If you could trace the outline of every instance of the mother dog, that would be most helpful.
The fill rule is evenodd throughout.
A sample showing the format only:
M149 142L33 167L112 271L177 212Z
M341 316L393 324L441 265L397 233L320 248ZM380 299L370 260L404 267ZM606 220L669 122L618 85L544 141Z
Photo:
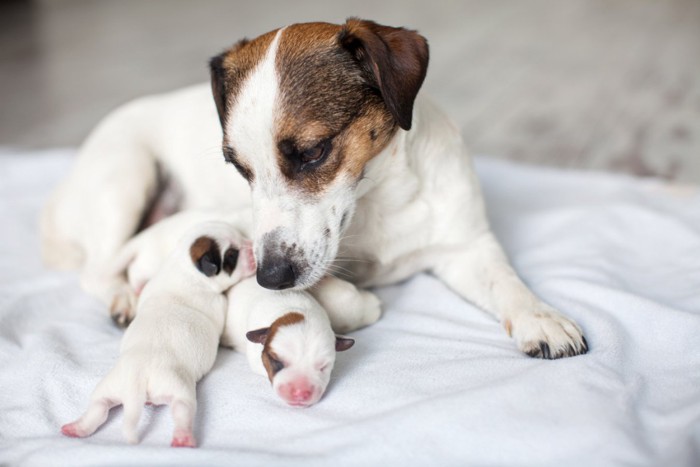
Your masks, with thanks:
M45 259L54 266L83 267L83 285L109 302L115 292L101 273L117 251L136 231L155 201L169 200L175 209L224 208L233 210L253 206L252 230L258 282L269 289L313 287L331 268L338 267L361 287L394 283L423 270L433 273L457 293L497 317L522 351L534 357L557 358L585 353L588 347L579 326L539 299L517 277L489 227L477 181L458 129L433 105L417 96L428 68L428 42L413 30L383 26L370 21L351 19L343 25L320 23L296 24L239 43L211 60L211 91L202 85L165 95L139 99L115 111L100 124L84 144L72 173L48 203L41 223ZM229 167L221 163L221 149Z

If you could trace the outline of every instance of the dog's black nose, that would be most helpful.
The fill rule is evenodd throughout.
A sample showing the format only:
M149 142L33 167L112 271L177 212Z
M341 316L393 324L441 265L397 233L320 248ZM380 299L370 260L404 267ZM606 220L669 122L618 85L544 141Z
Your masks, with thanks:
M296 277L296 273L293 264L284 257L265 257L262 263L257 269L257 282L263 287L274 290L280 290L290 288L295 285Z

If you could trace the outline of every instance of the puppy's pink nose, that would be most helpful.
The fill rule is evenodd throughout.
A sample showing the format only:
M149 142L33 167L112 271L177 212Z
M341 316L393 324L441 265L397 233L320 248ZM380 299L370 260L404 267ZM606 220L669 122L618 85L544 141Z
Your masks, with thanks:
M304 405L309 405L314 394L314 387L304 378L299 378L283 385L279 389L279 393L282 398L291 405L295 405L299 406Z

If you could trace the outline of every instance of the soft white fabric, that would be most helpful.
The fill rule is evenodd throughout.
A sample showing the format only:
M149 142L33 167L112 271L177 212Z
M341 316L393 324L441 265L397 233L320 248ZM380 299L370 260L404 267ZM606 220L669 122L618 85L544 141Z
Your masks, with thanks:
M577 320L586 333L591 350L589 355L556 361L534 360L520 354L497 322L460 299L427 274L377 292L385 302L385 315L375 326L355 333L356 347L340 355L328 393L318 405L308 409L289 408L274 396L266 379L251 373L243 356L222 348L214 369L198 386L199 409L195 428L199 449L170 449L171 421L167 408L145 408L141 445L127 446L121 436L121 409L114 409L106 425L88 440L61 437L58 427L82 414L94 385L109 370L117 355L121 332L111 322L104 307L81 292L75 274L51 272L40 266L36 214L47 194L68 169L72 150L17 155L6 150L0 159L0 464L45 465L288 465L311 466L378 465L583 465L699 465L700 459L700 195L698 190L610 175L529 168L486 159L476 161L494 228L526 282L542 297Z

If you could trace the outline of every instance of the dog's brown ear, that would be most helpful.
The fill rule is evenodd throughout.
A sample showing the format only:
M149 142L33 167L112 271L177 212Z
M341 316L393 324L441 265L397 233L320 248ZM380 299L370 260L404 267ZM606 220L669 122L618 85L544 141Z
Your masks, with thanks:
M196 268L206 276L211 277L217 275L221 270L222 259L218 244L212 238L205 236L201 236L194 241L190 248L190 256Z
M212 91L216 106L220 122L223 127L227 110L227 94L229 90L227 88L227 72L224 63L226 58L229 54L234 52L249 42L247 39L242 39L231 48L210 59L209 64Z
M267 338L270 330L270 327L250 331L246 333L246 338L250 341L254 343L265 344Z
M407 130L411 128L414 101L426 75L429 58L429 51L426 39L414 31L402 28L397 28L380 25L372 21L349 18L340 33L339 40L342 47L351 52L360 65L368 82L380 92L387 107L401 128Z
M336 351L343 351L347 350L353 346L355 342L354 339L346 337L340 336L336 336L336 340L335 347Z

